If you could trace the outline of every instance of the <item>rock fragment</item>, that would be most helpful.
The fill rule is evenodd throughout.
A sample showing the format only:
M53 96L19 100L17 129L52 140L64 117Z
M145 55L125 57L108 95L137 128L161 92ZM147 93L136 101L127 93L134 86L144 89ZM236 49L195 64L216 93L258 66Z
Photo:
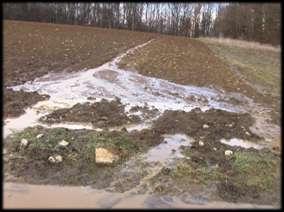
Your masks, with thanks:
M28 144L28 140L24 138L23 138L20 143L21 147L26 147Z
M64 147L69 145L69 142L68 142L64 140L60 141L59 144L60 146L64 146Z
M96 148L95 152L96 156L96 163L100 163L109 164L113 163L114 161L118 159L118 156L114 154L110 151L104 148Z
M53 156L51 156L47 159L52 163L59 163L63 161L63 159L61 155L57 155Z
M38 138L38 139L42 137L43 137L44 134L39 134L35 137Z
M225 153L226 156L229 156L233 154L233 151L229 150L226 150Z
M205 124L203 125L203 129L205 129L209 128L209 125Z

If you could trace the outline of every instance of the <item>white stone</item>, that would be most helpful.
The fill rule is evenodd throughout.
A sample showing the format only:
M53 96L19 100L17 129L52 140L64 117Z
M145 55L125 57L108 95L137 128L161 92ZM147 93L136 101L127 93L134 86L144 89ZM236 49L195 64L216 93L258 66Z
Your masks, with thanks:
M42 137L43 137L44 134L39 134L35 137L38 138L38 139Z
M57 155L55 156L51 156L47 159L51 162L54 163L59 163L63 161L63 159L61 155Z
M50 162L55 163L56 161L54 157L52 156L51 155L48 159Z
M57 163L64 161L63 160L62 156L61 155L57 155L56 157L55 155L55 159Z
M205 124L203 126L204 130L205 129L209 128L209 125Z
M21 146L27 146L28 144L28 140L27 140L23 138L21 141Z
M214 149L212 150L217 151L217 148L215 147L212 148Z
M244 133L249 136L252 135L247 131Z
M69 142L68 142L64 140L60 141L59 144L61 146L65 146L69 145Z
M229 156L233 154L233 151L229 150L226 150L225 153L226 156Z
M204 146L204 142L203 141L199 141L199 146Z
M96 153L96 163L113 163L116 159L117 161L118 157L108 150L104 148L96 148L95 155Z

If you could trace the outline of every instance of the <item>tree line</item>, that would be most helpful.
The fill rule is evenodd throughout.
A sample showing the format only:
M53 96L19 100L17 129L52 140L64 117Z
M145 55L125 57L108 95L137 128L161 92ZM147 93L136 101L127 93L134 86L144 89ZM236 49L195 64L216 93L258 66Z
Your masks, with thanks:
M46 22L54 23L86 25L99 27L125 29L150 32L156 32L164 34L187 36L188 37L213 36L220 36L269 43L276 45L280 44L280 31L281 26L280 19L281 17L280 4L252 4L230 3L225 4L203 3L131 3L126 3L3 3L3 9L4 19Z

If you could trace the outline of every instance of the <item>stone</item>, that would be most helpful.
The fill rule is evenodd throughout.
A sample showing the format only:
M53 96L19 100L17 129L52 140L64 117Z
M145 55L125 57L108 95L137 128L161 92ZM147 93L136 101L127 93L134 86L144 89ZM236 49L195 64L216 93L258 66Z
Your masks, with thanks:
M226 150L225 153L226 156L229 156L233 154L233 151L229 150Z
M199 146L204 146L204 142L203 141L199 141Z
M212 148L214 149L212 150L217 151L217 148L215 147Z
M203 125L203 129L205 129L209 128L209 125L205 124Z
M21 141L20 145L21 143L21 147L22 145L24 147L28 145L28 140L27 140L23 138Z
M7 154L7 151L4 147L3 152L4 155Z
M38 139L42 137L43 137L44 134L39 134L35 137L38 138Z
M69 145L69 142L68 142L64 140L60 141L59 144L60 146L64 146L64 147Z
M57 155L56 157L55 155L55 159L57 163L59 163L63 161L63 159L61 155Z
M61 155L57 155L55 156L51 156L47 159L52 163L59 163L63 161L63 159Z
M244 133L249 136L252 135L247 131Z
M95 152L96 156L96 163L103 163L110 164L114 162L114 161L118 159L118 156L114 154L110 151L104 148L96 148Z
M233 123L229 124L226 126L230 127L233 127Z
M54 157L52 156L51 155L48 159L50 162L55 163L56 162Z

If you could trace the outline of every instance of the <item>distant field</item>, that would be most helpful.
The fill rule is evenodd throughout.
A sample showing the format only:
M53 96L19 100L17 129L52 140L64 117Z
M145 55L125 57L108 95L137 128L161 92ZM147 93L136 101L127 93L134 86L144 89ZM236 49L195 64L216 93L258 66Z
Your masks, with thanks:
M4 82L5 86L19 84L28 80L32 80L51 71L55 72L59 72L64 70L69 71L77 71L84 68L94 68L108 61L112 58L132 47L145 42L154 36L151 34L121 30L112 30L99 28L79 26L51 24L43 23L16 21L4 21L3 27L4 45Z
M44 75L50 72L63 72L78 71L85 68L94 68L110 60L119 54L134 46L144 43L153 37L153 34L127 31L123 30L112 30L99 28L79 26L51 24L43 23L16 21L4 21L3 27L4 45L4 86L10 86L20 84ZM4 116L17 116L24 112L23 109L35 103L32 99L38 99L36 93L26 93L24 99L19 97L20 93L4 89Z

